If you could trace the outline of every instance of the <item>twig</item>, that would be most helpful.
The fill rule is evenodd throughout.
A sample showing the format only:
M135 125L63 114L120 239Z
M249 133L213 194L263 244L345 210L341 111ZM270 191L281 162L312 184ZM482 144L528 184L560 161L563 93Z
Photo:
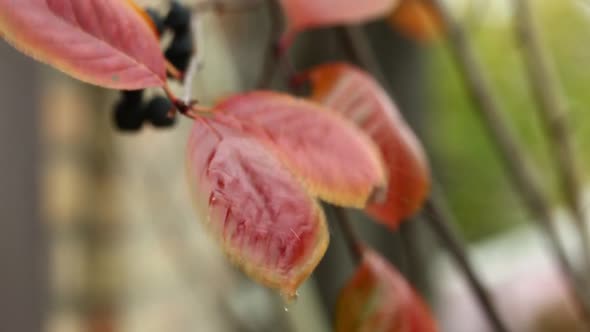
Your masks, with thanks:
M578 305L585 320L590 319L590 312L582 294L583 288L579 287L575 272L566 254L554 224L551 219L551 211L549 202L543 193L529 161L525 157L525 150L520 146L515 134L502 114L501 109L484 74L483 68L478 62L464 30L452 17L442 0L429 0L434 4L447 28L450 47L460 72L463 76L467 88L477 106L474 110L478 111L493 140L513 185L531 215L543 231L550 245L555 259L563 275L569 286L572 298Z
M478 301L490 324L495 331L506 332L509 330L501 318L490 296L486 290L482 281L469 259L464 243L458 236L456 231L453 227L453 219L448 213L443 200L434 193L426 203L422 214L427 223L443 245L449 252L467 280L468 284Z
M268 88L271 84L275 73L280 64L280 60L278 52L278 45L277 43L280 37L283 24L281 17L281 9L279 3L275 0L268 0L266 6L270 23L269 31L271 32L269 38L268 45L264 55L264 61L262 67L262 72L258 80L256 87L259 89L264 88Z
M198 2L191 7L192 11L197 13L201 13L211 11L216 11L224 13L240 13L260 8L265 2L270 0L249 0L251 1L242 0L236 3L235 1L206 0Z
M330 206L339 225L342 232L343 236L352 258L357 265L362 261L363 253L363 249L364 245L356 233L352 225L349 217L346 212L344 208L330 205Z
M205 47L203 30L204 28L203 21L199 14L195 13L192 17L191 24L191 28L193 32L195 48L195 51L190 60L188 68L184 76L183 84L184 86L184 95L183 99L186 104L190 103L192 99L192 95L194 76L199 72L202 67L205 55Z
M167 59L165 63L167 73L173 78L179 81L182 81L184 76L182 72L173 64L169 61Z
M387 87L389 83L383 74L378 60L372 50L372 48L361 27L357 26L346 26L337 28L336 29L351 60L358 64L366 70L371 73L374 78L378 80L381 84Z
M513 0L515 11L514 20L516 31L522 47L523 59L527 68L530 86L538 106L538 111L551 147L556 169L560 180L561 189L568 205L574 217L575 223L581 240L584 274L590 276L590 241L586 224L586 217L579 185L580 181L577 170L573 146L567 122L566 108L560 83L551 66L549 56L543 47L538 31L531 12L529 0Z

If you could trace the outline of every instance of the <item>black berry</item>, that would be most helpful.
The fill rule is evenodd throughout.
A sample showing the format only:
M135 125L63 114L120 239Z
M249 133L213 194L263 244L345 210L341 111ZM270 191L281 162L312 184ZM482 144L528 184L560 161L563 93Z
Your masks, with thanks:
M174 37L167 50L167 53L178 56L189 56L193 53L194 47L194 40L193 35L191 31L186 32L178 33L174 35Z
M168 127L172 126L175 122L175 117L170 117L169 112L173 107L173 106L169 99L162 96L156 96L148 103L145 109L145 115L148 120L156 127Z
M116 127L118 129L121 131L135 131L139 130L142 126L144 118L144 113L141 107L141 104L133 104L128 102L122 99L114 108L113 116L113 120Z
M143 92L145 90L125 90L127 91L122 91L122 95L123 99L124 102L130 105L136 106L140 106L141 102L142 102Z
M165 29L166 25L165 24L164 19L157 11L152 8L147 8L146 11L147 13L151 19L159 34L162 34Z
M176 33L186 32L190 30L191 12L189 8L182 5L177 1L173 1L169 12L167 16L164 21L164 24Z
M175 35L169 47L165 50L165 55L169 62L182 72L186 71L193 53L194 45L193 35L190 30L186 32L180 33Z

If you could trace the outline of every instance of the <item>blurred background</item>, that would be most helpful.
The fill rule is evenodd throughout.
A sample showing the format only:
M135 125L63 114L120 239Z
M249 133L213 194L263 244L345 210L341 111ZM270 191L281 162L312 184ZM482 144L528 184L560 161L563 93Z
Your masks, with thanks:
M251 282L228 263L194 216L184 176L184 151L190 122L182 118L173 129L157 130L147 125L137 134L119 133L112 124L112 109L119 94L83 84L32 61L0 41L0 97L4 110L0 117L0 331L98 332L273 331L330 331L333 309L339 291L354 269L336 226L331 224L332 243L324 260L300 291L296 303L285 305L278 295ZM445 194L461 233L469 244L474 261L514 331L581 331L565 295L564 286L550 260L545 245L514 194L461 81L443 40L425 38L418 27L392 27L388 19L362 26L378 56L390 93L427 148L438 188ZM562 201L552 171L551 157L529 91L512 24L510 0L448 0L460 20L466 25L501 99L533 158L553 202L562 235L566 240L574 235L567 216L560 208ZM489 331L462 278L419 218L407 221L395 235L368 221L361 213L351 212L361 236L389 257L429 301L444 331L457 332ZM265 6L244 13L203 13L204 37L197 49L204 53L204 67L195 80L194 96L205 105L231 93L254 88L260 74L272 27ZM585 167L590 161L590 94L587 87L590 77L590 44L585 42L590 30L590 3L583 0L553 1L532 1L547 46L566 91L571 126L585 182ZM300 35L291 54L298 70L329 60L347 59L338 29L319 29ZM165 11L167 1L143 0L138 3ZM284 90L285 84L277 77L274 86Z

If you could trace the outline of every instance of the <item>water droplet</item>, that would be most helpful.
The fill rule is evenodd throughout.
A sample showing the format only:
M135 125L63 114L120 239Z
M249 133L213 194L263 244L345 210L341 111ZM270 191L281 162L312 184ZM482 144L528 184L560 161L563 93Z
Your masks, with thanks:
M294 304L297 300L299 295L298 292L293 292L295 293L281 293L281 297L286 305L290 305Z
M286 312L290 312L289 311L288 307L284 307L284 311Z

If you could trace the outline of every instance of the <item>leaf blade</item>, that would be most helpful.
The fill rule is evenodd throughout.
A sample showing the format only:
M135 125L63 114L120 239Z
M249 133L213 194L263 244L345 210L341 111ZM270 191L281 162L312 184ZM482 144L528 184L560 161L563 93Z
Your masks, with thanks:
M243 133L239 123L220 114L206 122L196 121L189 139L187 165L188 174L196 209L207 228L218 241L228 257L250 277L266 286L278 289L288 297L294 296L297 288L310 274L326 251L329 239L324 213L317 203L263 143Z
M358 332L371 331L394 332L434 332L438 330L435 321L426 304L399 272L382 257L372 250L365 249L362 262L353 276L344 287L340 293L336 308L335 319L335 332Z
M165 81L165 62L156 37L135 9L130 1L106 0L85 0L81 1L69 0L0 0L0 34L17 49L41 62L46 63L82 81L109 88L130 90L163 85Z
M333 111L339 112L362 128L375 142L379 148L387 167L389 178L387 197L384 201L371 204L364 210L369 214L392 229L396 229L401 221L415 213L422 205L430 190L430 172L427 160L421 144L403 119L401 115L385 91L379 86L377 82L366 73L350 65L343 63L334 63L317 66L307 73L313 87L312 99L323 104Z
M446 30L439 13L431 3L418 0L401 0L400 4L392 11L387 20L393 29L410 38L422 42L429 42L443 35Z
M315 1L301 0L280 0L290 20L291 28L299 31L311 27L326 25L332 25L353 24L376 18L385 15L392 10L399 0L366 0L362 2L354 0L319 0Z
M386 183L386 176L378 150L366 135L342 118L324 110L320 105L286 95L273 92L257 91L229 98L221 102L217 107L241 121L263 129L259 135L268 139L278 148L278 153L292 172L302 180L306 188L314 195L333 204L363 208L368 201L383 191Z
M283 44L289 44L292 36L307 29L316 27L351 24L358 24L387 15L398 4L399 0L366 0L362 1L354 0L317 0L313 1L305 0L281 0L282 6L288 19L287 31L283 37L285 41Z

